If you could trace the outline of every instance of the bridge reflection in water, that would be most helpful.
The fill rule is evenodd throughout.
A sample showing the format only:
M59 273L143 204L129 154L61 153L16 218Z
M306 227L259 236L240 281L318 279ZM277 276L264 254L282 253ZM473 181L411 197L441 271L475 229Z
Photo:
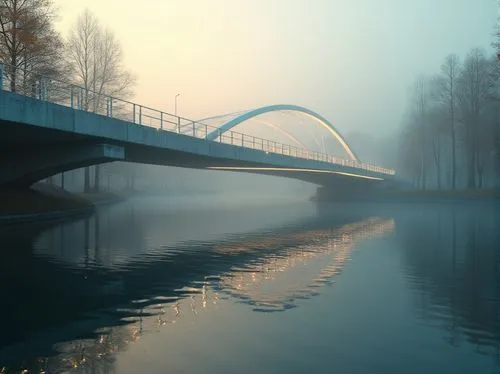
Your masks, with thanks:
M258 247L273 248L284 246L290 246L282 253L273 254L253 263L249 263L242 267L233 269L228 275L222 275L218 281L217 286L219 290L254 306L256 311L280 311L297 306L295 300L308 298L316 294L318 287L333 283L333 277L341 272L356 243L363 239L367 239L379 236L392 231L394 227L394 221L377 218L367 220L346 225L334 230L316 230L294 234L278 238L262 239L262 241L252 241L237 247L226 245L217 248L218 252L227 253L251 250Z
M213 246L211 256L228 265L217 273L207 274L197 281L184 282L175 290L167 288L153 296L131 300L120 307L104 313L94 313L94 318L103 319L103 315L109 315L100 326L95 329L93 337L85 339L74 339L53 345L56 355L35 361L29 369L50 372L58 372L80 367L85 373L87 369L112 372L115 354L140 338L143 333L158 331L183 320L193 318L207 310L219 307L220 299L228 299L250 305L255 311L283 311L300 305L300 301L318 295L322 287L333 283L335 278L343 269L357 243L364 239L377 237L393 231L395 222L391 219L371 218L335 228L308 230L302 232L266 233L237 241L228 241ZM110 319L109 314L117 316L118 320Z

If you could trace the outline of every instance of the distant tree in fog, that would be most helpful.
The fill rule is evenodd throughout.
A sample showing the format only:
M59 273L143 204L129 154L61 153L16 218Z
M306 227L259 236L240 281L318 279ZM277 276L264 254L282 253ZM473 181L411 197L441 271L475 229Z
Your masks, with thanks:
M428 141L431 148L432 158L432 166L435 170L437 187L439 190L442 186L442 168L443 150L445 142L445 137L447 134L447 123L446 112L434 102L428 113Z
M419 187L422 176L422 164L421 160L422 144L421 137L422 133L412 115L410 113L409 118L406 119L403 131L400 137L398 153L398 164L399 174L406 178L409 178L415 186Z
M123 52L119 42L112 31L101 26L98 20L89 10L85 10L79 17L70 32L66 47L68 62L73 74L73 82L83 88L82 103L83 110L102 113L105 106L105 95L126 99L132 96L135 83L135 77L125 69L123 62ZM88 166L85 171L84 189L87 193L90 189L90 174ZM100 182L100 173L99 166L96 166L94 187L98 189ZM120 108L114 108L115 113Z
M456 55L448 55L441 67L441 72L430 81L417 78L408 107L410 114L405 122L405 129L400 136L400 166L413 181L419 180L415 184L424 189L430 184L440 189L445 185L450 188L456 188L459 180L466 188L482 188L493 185L495 175L498 183L500 174L498 163L498 156L500 133L499 125L500 119L500 104L498 84L500 79L498 63L495 56L490 58L481 49L471 49L461 65ZM416 160L420 160L420 168L415 166ZM448 178L443 179L443 167ZM414 176L415 172L420 176L417 180Z
M492 75L491 80L492 84L491 99L493 101L494 113L494 133L493 137L496 162L495 169L498 184L500 185L500 16L497 20L497 24L494 33L494 38L492 44L495 50L495 54L492 59L492 69L491 71ZM499 5L500 7L500 0Z
M458 57L454 54L449 54L445 59L441 67L441 73L436 78L436 99L444 108L447 113L448 121L448 135L450 136L451 144L451 188L456 189L456 160L457 138L456 120L457 98L457 91L458 87L457 83L460 73L460 62Z
M416 185L423 189L428 188L431 168L436 171L436 180L439 187L442 179L441 173L442 165L442 148L444 128L443 114L442 110L438 107L433 99L435 95L435 80L420 76L415 82L412 88L407 117L405 121L405 129L402 135L400 150L400 166Z
M416 162L411 162L413 171L418 172L418 176L417 183L422 189L426 189L426 179L427 175L426 170L428 159L428 147L427 143L428 139L428 124L429 104L428 81L424 76L417 78L412 89L409 107L409 113L407 123L408 128L405 134L410 137L409 141L405 143L408 148L412 152L411 157ZM416 166L417 159L420 166Z
M491 66L485 56L484 52L479 49L472 49L467 56L458 79L458 95L460 121L463 126L463 140L465 149L467 176L467 187L472 188L476 188L476 179L478 178L481 185L483 166L483 152L485 148L483 132L485 124L483 115L488 101L488 95L490 91L490 77L489 70Z
M27 90L35 83L34 79L40 75L55 78L59 77L64 71L65 66L60 52L63 47L63 42L59 33L55 30L53 22L56 16L56 11L51 0L0 0L0 60L7 64L6 70L8 74L10 83L10 89L15 92L20 89Z

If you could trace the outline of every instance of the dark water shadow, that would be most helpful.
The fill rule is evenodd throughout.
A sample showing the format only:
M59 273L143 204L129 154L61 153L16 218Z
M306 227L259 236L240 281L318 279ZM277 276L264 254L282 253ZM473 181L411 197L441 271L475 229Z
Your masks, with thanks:
M458 347L466 343L473 345L477 353L491 355L500 365L500 205L485 203L483 204L444 204L416 207L412 209L400 210L395 215L397 228L395 235L404 250L402 255L406 278L409 286L414 292L414 304L416 313L424 322L440 329L443 340L452 346Z

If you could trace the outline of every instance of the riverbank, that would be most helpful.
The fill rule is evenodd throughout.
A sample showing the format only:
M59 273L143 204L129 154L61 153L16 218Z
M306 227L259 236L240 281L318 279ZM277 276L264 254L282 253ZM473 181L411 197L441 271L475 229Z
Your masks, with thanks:
M472 202L495 201L500 201L500 189L473 189L451 190L377 190L365 191L361 194L357 193L348 196L342 195L336 195L334 190L324 190L318 189L317 194L310 199L313 201L323 202L334 201L347 201L345 200L391 203L391 202L406 203L416 202L421 203L427 202L431 203L436 202Z
M451 200L472 201L495 200L500 199L500 189L467 189L463 190L421 190L399 191L391 191L383 194L384 197L405 200Z
M125 200L123 197L110 193L105 192L99 193L71 193L59 187L41 183L37 183L28 189L18 189L0 190L0 225L7 225L20 223L56 220L88 215L92 213L97 206L115 203Z

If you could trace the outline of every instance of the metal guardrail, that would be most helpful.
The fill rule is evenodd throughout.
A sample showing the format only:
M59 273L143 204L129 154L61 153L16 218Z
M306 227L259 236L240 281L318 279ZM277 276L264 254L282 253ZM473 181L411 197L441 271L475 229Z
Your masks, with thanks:
M204 139L213 131L219 131L219 135L213 142L228 144L262 151L270 153L352 167L388 175L394 175L396 171L375 165L352 160L347 160L323 153L311 151L297 147L230 130L226 132L221 132L218 127L174 115L142 105L110 96L103 93L41 75L19 68L14 69L9 65L0 63L0 89L35 98L41 100L133 123L139 125L152 127L160 131L167 131L197 138Z

